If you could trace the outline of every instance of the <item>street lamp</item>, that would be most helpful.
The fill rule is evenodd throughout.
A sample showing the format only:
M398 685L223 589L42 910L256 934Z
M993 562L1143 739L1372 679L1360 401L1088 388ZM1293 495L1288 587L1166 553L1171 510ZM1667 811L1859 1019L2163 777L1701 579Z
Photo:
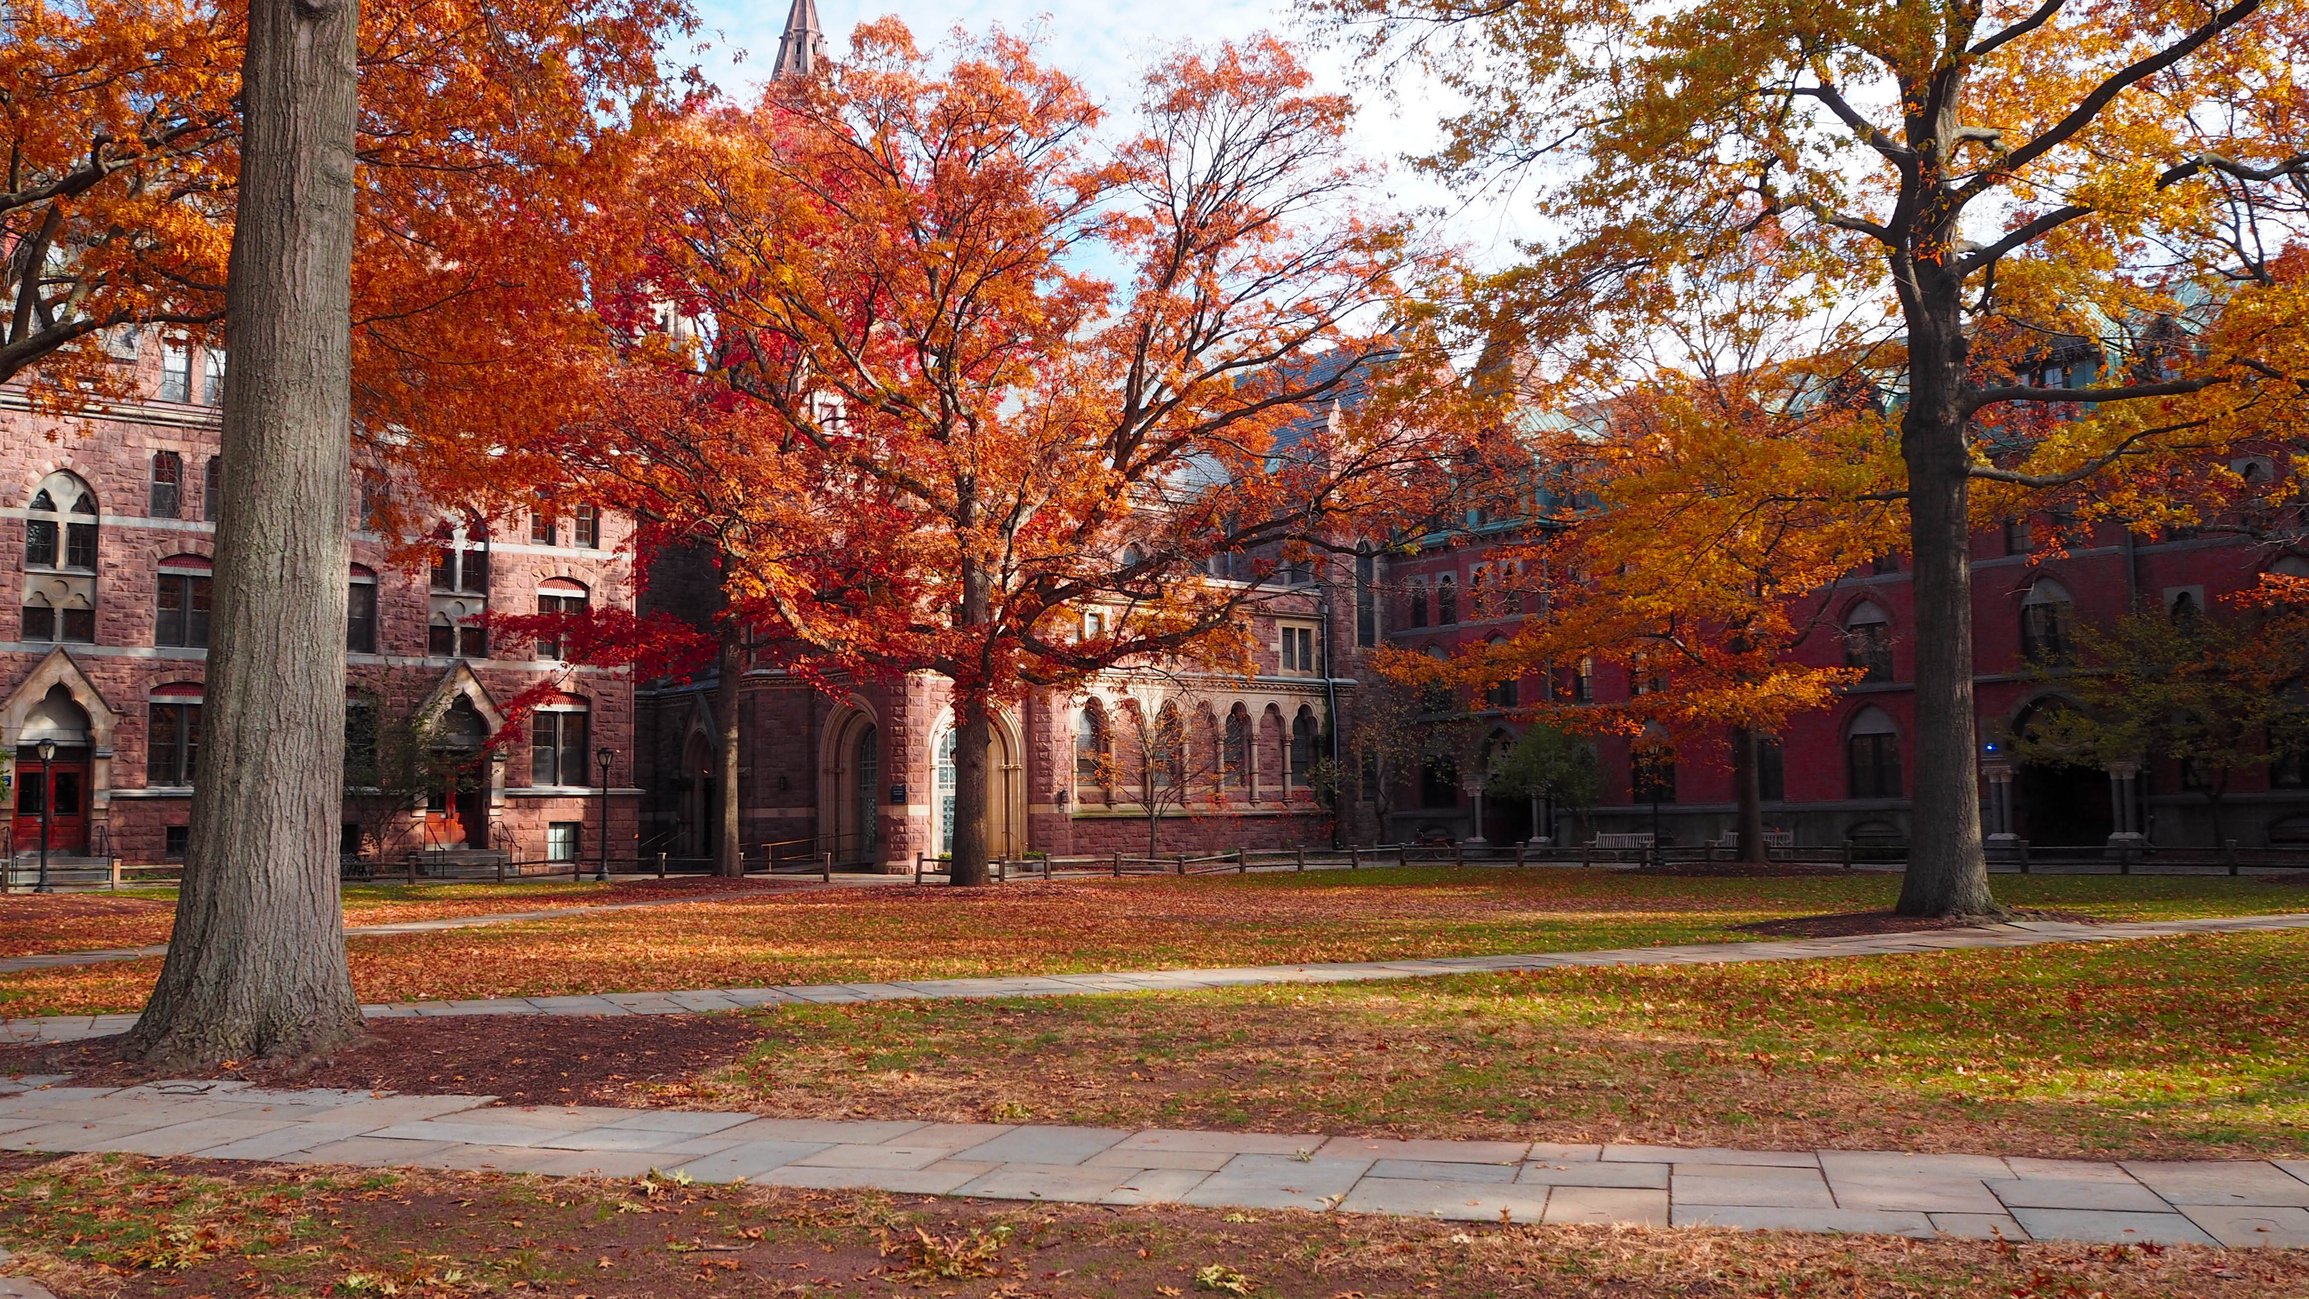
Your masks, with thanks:
M36 743L36 751L41 763L41 813L38 875L35 889L37 893L52 893L48 867L51 816L54 790L51 778L50 766L58 745L52 738L44 738Z
M605 883L608 879L609 809L609 777L615 751L607 746L601 746L595 754L600 773L600 827L596 881Z

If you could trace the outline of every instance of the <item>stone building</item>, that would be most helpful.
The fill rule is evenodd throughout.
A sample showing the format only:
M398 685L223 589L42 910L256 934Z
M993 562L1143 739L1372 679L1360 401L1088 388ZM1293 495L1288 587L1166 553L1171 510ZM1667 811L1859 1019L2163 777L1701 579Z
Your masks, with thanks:
M229 469L220 461L218 410L226 371L222 355L147 331L117 333L110 345L135 394L64 419L32 411L20 390L0 386L0 496L0 752L10 759L8 847L18 853L36 850L45 800L52 853L156 864L181 855L198 763L216 503ZM589 602L622 606L633 599L623 523L586 509L485 524L448 509L439 539L413 556L362 526L356 501L340 505L354 519L347 636L349 734L356 756L415 720L428 747L421 790L349 798L345 848L373 857L465 849L525 860L589 857L599 849L602 773L593 752L612 750L609 846L630 854L639 792L631 787L632 690L621 672L568 668L534 643L492 643L476 615L491 609L528 613ZM547 681L556 691L515 734L488 742L508 725L504 704ZM36 752L42 739L57 745L44 776Z

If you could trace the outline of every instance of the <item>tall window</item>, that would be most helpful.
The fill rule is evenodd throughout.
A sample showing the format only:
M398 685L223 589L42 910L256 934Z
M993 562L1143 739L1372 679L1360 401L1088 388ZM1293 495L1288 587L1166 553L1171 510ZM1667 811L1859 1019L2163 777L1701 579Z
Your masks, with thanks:
M189 350L182 345L168 344L163 346L161 353L161 383L158 396L160 400L174 402L190 402L192 398L192 358Z
M1769 802L1785 800L1785 786L1784 749L1777 738L1759 737L1756 742L1755 752L1760 800Z
M1897 732L1891 718L1880 709L1868 708L1856 715L1846 730L1849 796L1856 799L1899 798L1903 787Z
M1377 620L1374 590L1376 571L1376 558L1366 542L1359 550L1354 561L1354 605L1357 646L1363 648L1375 646L1377 638Z
M547 705L532 714L531 783L537 786L585 786L591 778L588 772L588 712L578 705Z
M202 403L212 407L221 407L223 403L226 371L226 353L218 347L204 348L204 372L201 394Z
M530 538L533 543L550 546L556 544L558 533L558 523L556 517L545 504L540 503L530 514Z
M1573 702L1585 704L1594 702L1594 661L1592 657L1581 659L1575 667L1572 682L1572 696Z
M1407 625L1412 628L1422 628L1428 625L1429 618L1427 589L1423 582L1414 581L1407 585Z
M1676 799L1677 764L1674 750L1663 735L1651 734L1643 737L1632 747L1630 759L1630 781L1633 801L1641 803L1673 803Z
M22 607L22 640L41 642L93 643L95 636L95 572L97 564L97 504L83 481L70 473L59 471L43 479L26 509L25 592Z
M1106 720L1099 702L1094 699L1085 704L1078 714L1075 735L1075 774L1078 791L1104 790L1108 777L1108 744Z
M1176 790L1185 785L1185 735L1180 715L1175 703L1165 702L1160 709L1153 732L1154 752L1149 756L1158 789Z
M1489 577L1485 567L1479 566L1470 571L1467 589L1469 611L1468 616L1471 621L1482 621L1491 616L1491 601Z
M1222 756L1222 780L1228 787L1241 788L1248 783L1251 767L1250 723L1246 711L1238 704L1229 713L1224 724Z
M358 696L348 696L344 717L344 772L346 785L351 788L374 788L379 780L379 744L377 708L369 699Z
M1310 707L1302 706L1293 718L1290 735L1289 754L1289 769L1293 786L1303 789L1307 786L1316 757L1318 724Z
M378 641L378 584L375 572L365 567L356 565L352 568L348 581L346 650L353 653L376 653Z
M198 686L165 686L155 691L148 707L146 784L156 787L181 787L193 784L200 742L201 692Z
M151 517L172 519L180 517L183 469L181 454L173 451L158 451L151 457L150 478L149 513Z
M1448 626L1456 624L1459 620L1456 582L1451 574L1442 574L1436 580L1436 604L1435 621L1438 626Z
M575 507L573 519L573 545L583 548L600 548L600 515L597 507L590 504L581 504Z
M2069 594L2058 582L2046 578L2038 580L2023 599L2021 613L2022 646L2024 655L2033 660L2042 661L2064 659L2070 654L2073 622L2073 603Z
M209 642L211 603L211 562L204 557L181 554L162 561L157 578L156 618L154 644L163 647L204 648Z
M448 529L435 555L432 574L428 642L429 653L438 656L477 658L488 655L486 627L476 619L486 611L489 586L489 552L485 525L477 519L460 528Z
M1862 668L1865 672L1861 680L1868 683L1887 682L1893 678L1892 651L1888 619L1882 610L1872 603L1863 603L1851 611L1845 622L1845 656L1847 666Z
M540 615L549 616L574 617L586 613L589 601L588 594L583 586L569 579L550 579L539 587L538 610ZM537 651L542 658L560 659L564 656L565 639L560 633L538 638Z
M203 520L211 522L218 520L221 501L221 456L210 456L205 461L202 495Z
M2033 549L2033 541L2028 521L2022 518L2007 519L2002 525L2002 540L2004 553L2009 556L2024 555Z

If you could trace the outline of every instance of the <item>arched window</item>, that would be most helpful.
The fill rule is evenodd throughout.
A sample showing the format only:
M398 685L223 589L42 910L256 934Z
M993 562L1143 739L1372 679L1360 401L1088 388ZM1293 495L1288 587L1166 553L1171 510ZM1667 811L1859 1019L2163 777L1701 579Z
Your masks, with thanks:
M157 576L155 646L199 648L208 646L212 595L212 564L208 558L196 555L178 555L162 560Z
M1477 566L1470 571L1468 582L1468 593L1469 616L1471 621L1482 621L1492 616L1489 575L1485 567Z
M589 772L589 708L586 700L575 695L562 695L553 702L539 706L532 716L531 734L532 786L587 786L593 780Z
M1318 724L1310 707L1302 705L1294 716L1291 726L1289 750L1289 770L1292 783L1296 787L1306 789L1316 757Z
M349 573L346 647L349 653L377 653L378 585L376 573L365 566L353 565Z
M146 785L156 787L189 787L193 782L200 742L203 689L198 683L175 683L153 689L148 706Z
M2033 585L2022 601L2021 616L2022 647L2024 655L2033 660L2047 661L2066 658L2070 654L2074 614L2071 596L2059 582L2043 577Z
M1121 562L1123 567L1128 568L1136 567L1144 562L1145 552L1139 544L1134 542L1126 545L1121 554Z
M1435 620L1437 626L1449 626L1459 622L1459 616L1456 581L1451 574L1445 573L1436 578L1436 607Z
M540 615L573 618L581 617L588 611L589 593L584 585L568 578L553 578L540 583L538 591L538 611ZM539 637L536 651L541 658L560 659L564 657L565 638L557 633Z
M2173 595L2167 611L2172 622L2184 628L2193 627L2204 611L2195 591L2183 589Z
M95 576L98 554L98 507L82 479L60 470L44 478L26 508L25 589L22 607L22 640L37 642L93 643L95 636Z
M1075 734L1075 777L1079 793L1105 789L1109 779L1109 755L1108 729L1102 705L1094 698L1087 701L1077 716Z
M1487 689L1486 700L1490 707L1497 709L1514 708L1518 702L1518 681L1514 675L1508 675ZM1489 643L1495 647L1502 642L1496 639Z
M1221 756L1223 785L1239 790L1247 785L1251 768L1251 727L1246 708L1238 702L1230 711L1225 721Z
M1892 650L1888 616L1872 602L1862 602L1848 613L1844 621L1846 665L1865 670L1861 680L1866 683L1889 682L1893 676Z
M1591 657L1583 657L1575 667L1571 685L1573 702L1585 704L1593 702L1595 695L1594 688L1595 660Z
M149 515L155 518L174 519L180 517L183 481L183 462L180 453L165 450L155 452L151 457L150 472Z
M1412 628L1423 628L1428 625L1429 617L1427 589L1423 582L1413 581L1406 585L1406 625Z
M1179 712L1174 702L1165 702L1159 711L1153 733L1154 751L1150 757L1158 789L1179 790L1186 784L1185 735Z
M1903 788L1897 729L1891 718L1881 709L1870 707L1858 712L1846 727L1846 741L1849 797L1856 799L1898 798L1902 796Z

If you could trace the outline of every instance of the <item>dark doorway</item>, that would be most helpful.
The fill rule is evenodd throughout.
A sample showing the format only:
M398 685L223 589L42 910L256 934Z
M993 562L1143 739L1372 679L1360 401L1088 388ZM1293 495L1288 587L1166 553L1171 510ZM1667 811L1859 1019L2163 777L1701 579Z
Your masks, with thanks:
M2115 829L2107 773L2101 769L2072 764L2024 763L2017 769L2015 782L2021 835L2034 846L2100 848Z

